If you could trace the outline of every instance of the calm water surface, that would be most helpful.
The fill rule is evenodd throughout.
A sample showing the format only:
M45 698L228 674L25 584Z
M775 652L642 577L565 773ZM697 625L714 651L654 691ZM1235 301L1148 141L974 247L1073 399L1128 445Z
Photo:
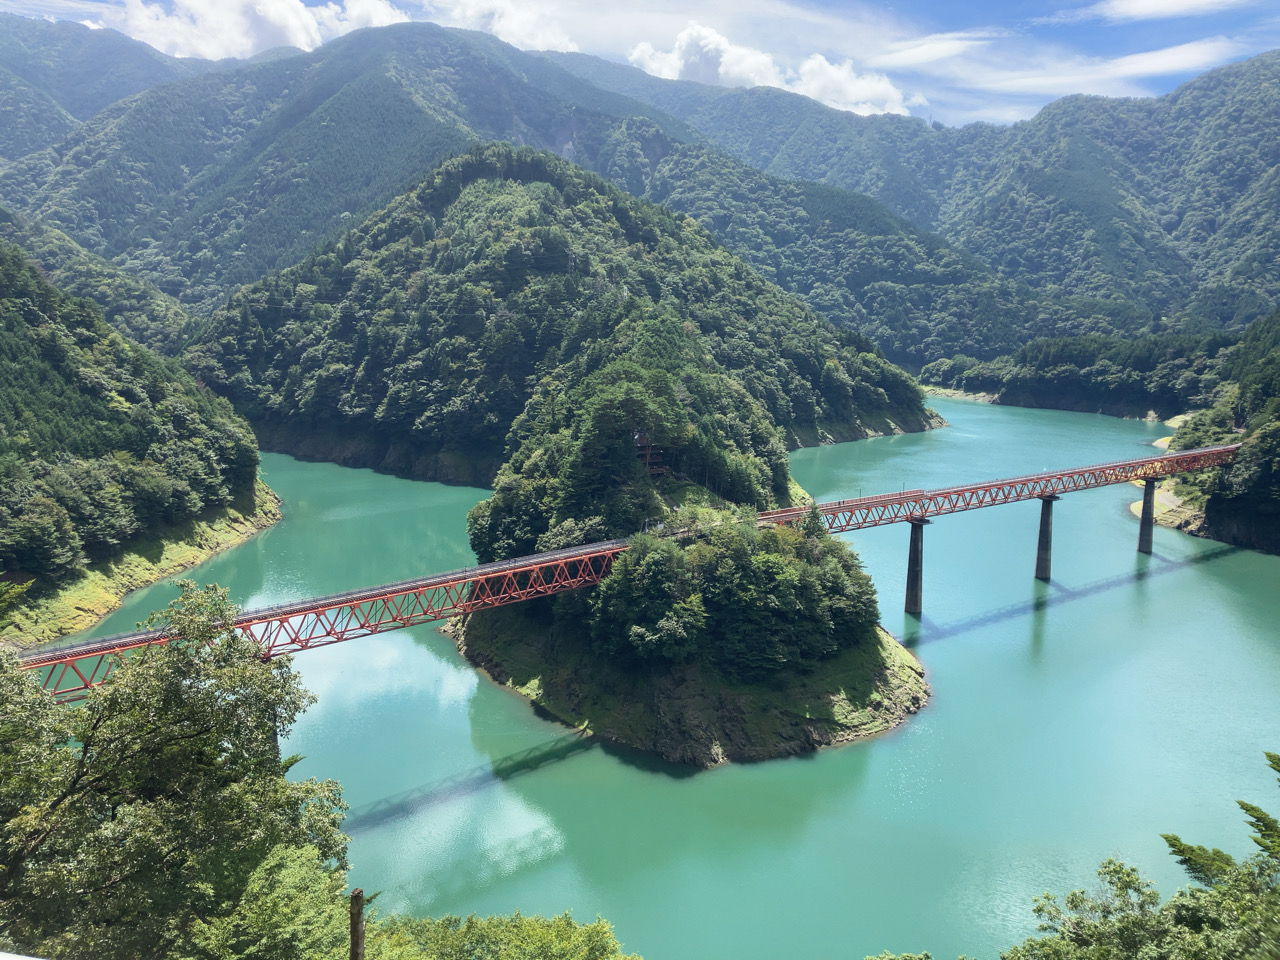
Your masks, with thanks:
M1250 850L1235 798L1278 805L1262 750L1280 750L1280 560L1157 529L1153 557L1136 555L1137 522L1126 509L1139 490L1126 486L1070 495L1056 505L1053 582L1032 580L1039 503L1016 504L938 519L925 530L925 617L902 615L908 530L901 524L852 537L879 588L884 624L912 647L926 668L935 696L924 712L887 737L810 757L678 776L602 750L564 751L564 731L468 668L447 638L426 627L302 654L294 662L319 698L291 736L288 749L307 755L298 773L342 780L350 806L352 884L383 891L380 907L422 914L571 911L581 920L607 916L628 949L651 959L860 957L886 950L991 956L1035 930L1032 897L1089 885L1100 859L1116 855L1140 867L1168 893L1185 881L1157 834L1166 831L1241 854ZM285 500L286 520L253 541L198 568L196 578L226 584L239 603L254 606L467 565L465 511L485 493L266 455L263 473ZM820 500L957 483L1148 454L1162 426L1099 417L937 400L949 429L795 452L793 473ZM174 593L163 586L136 596L96 633L123 630Z

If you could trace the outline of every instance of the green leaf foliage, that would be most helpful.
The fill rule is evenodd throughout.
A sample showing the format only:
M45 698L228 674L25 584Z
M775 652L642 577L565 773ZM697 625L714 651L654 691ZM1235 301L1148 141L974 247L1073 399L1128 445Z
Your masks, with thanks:
M25 573L47 583L68 576L88 559L108 558L132 537L252 493L258 462L253 434L226 402L200 387L175 364L129 342L106 325L95 305L63 294L46 281L17 247L0 245L0 569Z
M505 456L492 499L471 517L472 544L483 559L534 552L540 539L569 520L621 536L663 513L658 488L665 477L699 485L720 498L764 509L787 498L786 446L827 433L850 439L876 429L919 429L927 421L917 385L857 334L833 327L721 248L694 222L628 196L590 173L546 153L495 144L439 166L420 186L301 264L237 293L187 353L187 365L263 429L324 431L364 437L384 467L394 452L408 465L423 458L494 465L476 476L486 481ZM656 447L663 470L643 457Z
M321 890L341 890L322 864L345 866L345 838L338 830L343 807L334 782L290 781L276 745L311 699L285 660L264 661L255 643L221 626L236 614L221 590L185 584L181 598L152 620L181 638L163 646L146 647L126 659L75 711L56 705L10 654L0 659L0 934L25 952L45 957L135 958L141 956L241 957L231 945L292 940L287 928L310 930L302 942L333 942L332 934L315 932L310 921L244 899L251 894L279 905L311 909Z
M482 957L488 960L640 960L636 955L624 955L610 925L602 919L586 924L576 924L567 913L554 917L527 917L517 913L511 916L422 918L391 917L373 926L368 933L367 954L370 960L471 960Z
M821 531L781 527L759 529L750 516L739 523L730 515L722 517L704 537L682 546L672 540L636 535L590 598L592 637L601 656L630 658L653 666L699 660L712 664L734 681L758 681L782 671L811 669L818 662L872 636L879 616L875 590L856 556L845 543Z

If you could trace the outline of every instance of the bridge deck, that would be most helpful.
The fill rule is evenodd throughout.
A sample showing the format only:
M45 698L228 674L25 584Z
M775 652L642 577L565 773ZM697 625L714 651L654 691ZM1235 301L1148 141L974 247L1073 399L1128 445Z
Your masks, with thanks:
M628 547L625 540L612 540L242 612L231 625L258 640L267 658L596 584L608 573L614 557ZM1155 479L1231 462L1240 444L1235 444L928 491L919 489L823 503L817 507L829 531L838 532L906 521L1137 480ZM155 630L129 633L25 653L21 659L25 669L44 668L43 685L64 703L84 698L89 688L103 681L124 651L170 640L166 632ZM802 521L810 509L794 507L760 513L761 523L788 524Z

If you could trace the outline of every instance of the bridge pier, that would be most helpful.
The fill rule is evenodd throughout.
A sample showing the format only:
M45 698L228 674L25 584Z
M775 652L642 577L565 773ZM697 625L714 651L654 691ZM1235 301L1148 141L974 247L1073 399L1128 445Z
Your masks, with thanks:
M1154 478L1145 480L1138 546L1138 552L1149 555L1152 551L1156 481Z
M1052 537L1052 513L1053 503L1061 498L1055 495L1047 495L1039 498L1042 504L1036 562L1035 579L1043 581L1050 581Z
M905 613L919 615L922 611L923 535L923 527L931 522L924 518L910 518L909 523L911 529L905 605Z

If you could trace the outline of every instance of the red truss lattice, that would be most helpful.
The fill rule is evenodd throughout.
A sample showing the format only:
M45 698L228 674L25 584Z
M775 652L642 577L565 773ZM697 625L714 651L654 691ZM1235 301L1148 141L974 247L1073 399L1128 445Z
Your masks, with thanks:
M600 583L617 555L627 548L626 540L613 540L396 583L244 612L232 626L257 640L269 658ZM837 532L917 519L1136 480L1155 479L1231 462L1239 444L930 491L916 490L820 504L818 508L830 532ZM104 681L124 653L135 648L170 640L162 631L131 633L25 655L23 667L42 670L43 685L62 703L83 699L89 688ZM808 514L805 507L762 512L761 523L797 523Z
M346 593L241 613L232 626L255 639L267 658L318 647L595 584L607 574L614 557L627 547L626 540L614 540ZM117 636L28 655L23 662L24 668L43 668L43 684L61 703L83 699L89 688L104 681L122 653L141 646L167 642L170 638L159 630Z
M1123 461L1061 471L1053 471L1022 477L933 490L915 490L819 504L818 508L828 531L840 532L931 517L1007 503L1078 491L1137 480L1158 479L1231 462L1240 445L1235 444L1127 461ZM808 513L808 508L796 507L760 513L760 521L784 524L800 522Z

